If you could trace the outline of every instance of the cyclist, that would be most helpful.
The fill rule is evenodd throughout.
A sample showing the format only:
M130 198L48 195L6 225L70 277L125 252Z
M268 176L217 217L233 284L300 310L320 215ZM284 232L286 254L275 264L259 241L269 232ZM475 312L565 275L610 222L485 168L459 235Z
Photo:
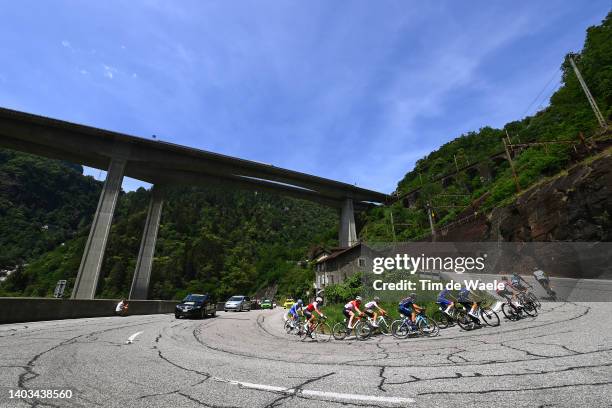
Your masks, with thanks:
M449 316L450 316L450 311L454 305L454 302L448 299L449 296L453 297L452 296L450 292L450 290L445 288L438 295L437 302L442 308L446 307L446 309L442 311Z
M309 304L303 309L303 313L306 319L306 321L303 327L307 332L312 327L311 323L314 317L313 311L317 313L320 317L324 317L323 313L319 309L323 302L323 299L320 297L316 297L315 301Z
M475 312L477 307L477 302L473 300L473 296L467 287L463 286L460 290L457 298L458 302L464 306L467 311L468 309L468 315L474 318L479 319Z
M548 295L554 298L556 294L552 288L550 286L550 280L547 274L543 271L537 267L535 267L534 270L533 274L535 278L546 291Z
M514 289L518 290L519 291L525 291L528 289L521 283L525 283L525 285L529 286L529 285L526 280L521 277L517 272L514 272L511 278L511 283Z
M355 315L362 316L364 313L358 308L361 306L362 300L361 296L357 296L355 299L345 304L343 312L344 316L348 319L347 328L349 330L353 328L353 322Z
M293 304L288 313L290 319L293 326L299 321L299 312L303 312L303 301L299 298L296 303Z
M522 306L518 303L514 289L509 280L507 276L503 276L497 290L496 289L497 294L506 300L510 305L513 309L517 310Z
M416 293L411 293L408 297L403 299L399 302L399 306L398 311L409 319L411 326L415 327L416 313L421 311L422 307L418 306L415 302L417 297Z
M377 320L378 315L377 311L379 311L382 315L386 315L386 311L379 306L380 299L377 295L373 300L365 304L365 314L372 319L373 323L372 324L374 327L378 327Z

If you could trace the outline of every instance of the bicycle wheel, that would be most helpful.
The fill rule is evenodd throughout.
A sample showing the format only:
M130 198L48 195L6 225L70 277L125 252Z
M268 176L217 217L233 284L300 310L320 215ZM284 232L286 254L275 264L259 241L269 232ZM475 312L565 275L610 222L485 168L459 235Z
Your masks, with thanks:
M365 340L370 337L372 333L372 329L370 328L369 324L363 321L360 321L355 324L354 329L355 335L357 340Z
M296 322L294 323L290 321L292 320L287 320L285 323L285 333L290 334L299 327L300 322Z
M438 335L440 330L438 324L432 319L424 318L419 320L418 327L419 331L422 335L430 337L434 337Z
M344 340L349 332L347 328L346 323L342 322L337 322L333 327L332 333L335 340Z
M500 321L499 317L496 312L489 308L482 308L480 311L480 315L482 320L484 321L486 325L493 327L499 326L500 325Z
M311 333L307 330L302 329L299 333L300 340L303 341L307 339L308 338L312 338Z
M534 304L530 302L529 303L523 304L523 308L521 309L525 312L524 313L531 317L536 317L538 313L536 308Z
M445 329L449 327L452 323L451 320L449 316L443 312L438 310L433 315L433 319L437 322L440 329Z
M536 307L537 308L541 308L541 303L535 294L534 294L530 292L528 294L528 298Z
M410 329L408 325L408 322L404 320L395 320L391 325L391 334L395 337L400 339L404 339L407 338L410 333Z
M456 314L456 320L458 325L464 330L468 331L473 329L473 323L471 319L464 310L458 310Z
M510 320L516 320L519 318L519 314L515 311L513 307L506 302L502 306L502 311L505 317Z
M384 335L387 336L391 334L391 321L388 317L384 316L379 316L377 322L378 326L378 330Z
M315 340L319 342L328 342L331 340L332 336L332 330L331 326L327 323L323 322L319 324L318 325L315 330L314 335Z

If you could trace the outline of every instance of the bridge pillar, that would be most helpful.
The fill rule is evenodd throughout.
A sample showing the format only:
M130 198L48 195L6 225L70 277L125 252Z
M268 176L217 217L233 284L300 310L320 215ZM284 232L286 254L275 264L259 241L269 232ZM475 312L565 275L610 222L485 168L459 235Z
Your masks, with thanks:
M163 192L155 185L152 190L152 194L149 206L144 230L130 292L129 299L147 300L148 295L148 291L158 231L162 212L163 202Z
M71 297L74 299L94 299L101 267L109 233L117 201L121 188L127 159L119 157L112 159L108 169L106 178L94 217Z
M352 199L348 198L344 200L341 210L341 215L339 233L339 244L341 248L350 247L358 242L357 237L356 229Z

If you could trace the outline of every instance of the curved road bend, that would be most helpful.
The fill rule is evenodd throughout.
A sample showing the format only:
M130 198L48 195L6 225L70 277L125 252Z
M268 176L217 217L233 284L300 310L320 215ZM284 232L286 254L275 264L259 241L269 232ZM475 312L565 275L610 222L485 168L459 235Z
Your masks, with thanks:
M609 406L612 389L612 305L608 303L546 303L540 316L516 322L502 322L500 327L463 332L458 328L445 329L438 338L397 341L392 338L376 338L364 342L348 341L319 344L283 334L281 321L282 309L220 314L217 318L204 320L175 320L173 315L158 315L83 319L8 325L0 326L0 406L209 407L463 406L467 402L481 406ZM8 389L72 389L74 396L71 400L8 399Z

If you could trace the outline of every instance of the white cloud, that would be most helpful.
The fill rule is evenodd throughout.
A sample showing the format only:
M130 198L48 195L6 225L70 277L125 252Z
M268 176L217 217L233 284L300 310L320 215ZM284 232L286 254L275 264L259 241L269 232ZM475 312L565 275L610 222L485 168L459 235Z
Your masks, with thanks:
M80 74L84 75L88 75L89 73L88 71L84 69L81 69L79 70Z
M66 40L62 40L61 44L63 47L71 49L72 47L70 42Z
M118 73L118 70L114 67L104 64L103 66L104 68L104 76L112 80L113 79L115 74Z

